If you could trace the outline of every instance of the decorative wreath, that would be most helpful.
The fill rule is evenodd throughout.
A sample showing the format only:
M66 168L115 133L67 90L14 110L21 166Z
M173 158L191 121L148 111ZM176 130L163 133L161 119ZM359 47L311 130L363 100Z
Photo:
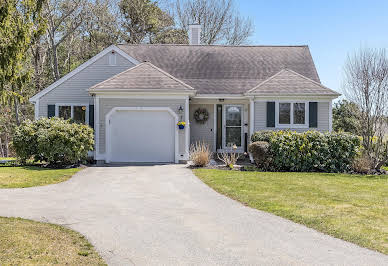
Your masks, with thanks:
M209 116L209 111L208 113L207 109L203 108L198 108L194 113L194 118L198 123L203 124L208 120Z

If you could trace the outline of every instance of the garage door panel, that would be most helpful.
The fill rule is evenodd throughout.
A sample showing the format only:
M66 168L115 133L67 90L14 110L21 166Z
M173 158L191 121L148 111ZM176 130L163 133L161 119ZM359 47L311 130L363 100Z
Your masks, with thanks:
M110 162L174 162L175 148L175 119L168 111L141 111L124 110L113 113L110 119Z

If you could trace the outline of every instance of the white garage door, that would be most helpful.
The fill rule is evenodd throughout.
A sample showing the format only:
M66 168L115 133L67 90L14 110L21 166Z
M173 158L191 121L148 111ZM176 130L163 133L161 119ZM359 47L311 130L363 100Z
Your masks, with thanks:
M109 128L110 132L109 136L110 140L107 145L110 145L109 154L109 162L174 162L175 152L175 119L168 111L128 110L118 110L111 115Z

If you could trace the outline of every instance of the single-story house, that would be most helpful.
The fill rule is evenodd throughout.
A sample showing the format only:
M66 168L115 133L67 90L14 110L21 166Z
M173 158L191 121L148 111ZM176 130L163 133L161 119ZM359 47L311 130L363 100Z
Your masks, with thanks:
M259 130L278 129L332 131L332 100L337 98L340 94L322 85L309 50L308 46L243 46L199 45L200 27L192 24L189 31L190 45L153 45L145 44L133 45L123 44L110 46L30 99L35 105L35 118L57 116L89 124L95 129L95 144L94 157L96 161L115 162L177 162L188 160L190 144L199 141L206 141L213 151L229 151L234 144L239 152L245 152L252 133ZM178 127L178 122L186 122L183 130Z

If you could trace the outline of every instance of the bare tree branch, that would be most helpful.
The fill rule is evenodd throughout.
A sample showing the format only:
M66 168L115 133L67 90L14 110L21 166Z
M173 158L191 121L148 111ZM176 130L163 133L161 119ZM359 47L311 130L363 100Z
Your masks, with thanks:
M253 21L249 18L243 18L236 10L233 0L177 0L175 6L175 11L170 13L175 14L177 22L181 28L187 31L189 24L198 23L202 25L201 42L205 44L211 44L220 43L234 45L239 45L247 42L253 31Z
M344 84L345 95L359 106L361 112L360 117L360 123L362 124L361 131L363 146L372 163L372 167L378 170L388 159L387 148L387 143L385 137L388 120L388 57L385 49L375 49L363 48L347 58L344 70L345 77Z

